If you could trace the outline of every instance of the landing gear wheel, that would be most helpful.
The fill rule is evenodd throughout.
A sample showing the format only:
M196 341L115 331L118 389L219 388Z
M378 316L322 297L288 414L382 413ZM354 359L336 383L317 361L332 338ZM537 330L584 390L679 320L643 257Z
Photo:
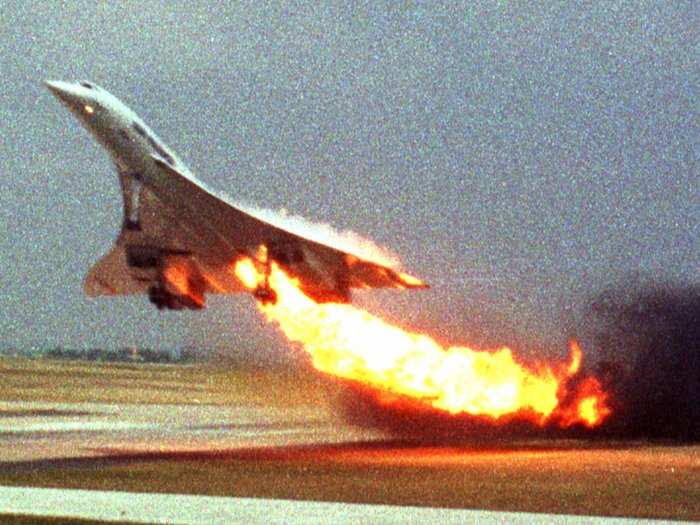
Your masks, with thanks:
M253 294L255 298L261 302L264 305L272 304L272 305L276 304L277 300L277 296L276 292L269 287L269 285L264 285L257 287Z

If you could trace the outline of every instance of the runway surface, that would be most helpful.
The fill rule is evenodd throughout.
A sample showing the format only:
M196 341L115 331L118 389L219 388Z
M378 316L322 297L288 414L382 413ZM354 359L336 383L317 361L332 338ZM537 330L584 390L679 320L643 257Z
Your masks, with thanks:
M618 519L564 516L568 514L633 516L637 518L700 519L700 447L531 440L442 445L399 442L377 431L355 428L336 419L332 411L314 407L289 408L235 405L0 402L0 513L69 516L93 519L161 523L173 522L173 512L191 512L176 519L181 523L212 523L224 521L258 523L291 523L290 516L299 517L300 522L352 523L399 523L422 522L461 523L626 523ZM508 513L464 509L514 510ZM52 488L44 493L30 487Z
M281 525L328 523L339 525L371 524L376 525L402 525L411 523L462 524L528 524L537 523L582 525L587 524L626 525L672 523L659 521L595 518L581 516L481 511L473 510L318 502L160 494L141 494L118 492L0 487L0 512L30 516L61 516L85 519L140 523L154 523L207 524L235 523Z
M226 450L252 447L334 443L382 439L381 433L359 429L338 423L325 411L307 408L284 408L208 405L174 405L20 402L0 402L0 462L23 462L40 460L112 456L129 454Z

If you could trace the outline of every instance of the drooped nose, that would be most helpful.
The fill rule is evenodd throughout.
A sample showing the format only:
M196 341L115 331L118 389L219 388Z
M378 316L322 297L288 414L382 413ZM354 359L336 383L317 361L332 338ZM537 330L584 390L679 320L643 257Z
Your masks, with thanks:
M69 82L48 80L44 82L48 88L58 99L67 104L71 104L75 103L77 96L73 87Z
M97 105L92 92L92 87L87 87L81 84L59 81L44 81L48 88L69 110L86 123L94 119Z

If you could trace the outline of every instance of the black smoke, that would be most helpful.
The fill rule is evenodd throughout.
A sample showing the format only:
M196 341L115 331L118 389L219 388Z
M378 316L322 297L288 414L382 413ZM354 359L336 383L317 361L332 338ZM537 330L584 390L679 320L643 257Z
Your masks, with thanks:
M601 358L597 367L599 375L614 398L615 412L605 430L614 435L629 437L700 440L700 286L686 286L675 283L657 283L640 286L636 282L629 285L608 290L593 301L590 309L595 329L595 345Z

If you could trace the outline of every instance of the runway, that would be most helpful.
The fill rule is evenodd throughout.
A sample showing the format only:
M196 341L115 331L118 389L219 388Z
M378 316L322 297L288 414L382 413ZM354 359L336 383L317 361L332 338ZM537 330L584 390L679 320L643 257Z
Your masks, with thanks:
M382 439L382 433L359 429L337 422L326 411L304 407L291 408L182 404L144 404L0 402L0 463L18 463L41 460L121 456L132 454L206 452L262 447L336 443Z
M223 521L258 523L290 523L289 516L298 516L301 522L322 522L330 515L336 523L404 523L409 522L478 523L627 523L619 519L589 517L598 515L697 520L700 516L700 447L533 440L453 443L449 446L398 441L379 432L352 427L335 418L333 412L313 407L248 406L244 405L0 402L0 512L30 516L47 515L130 522L171 523L174 511L179 513L178 523L213 523ZM36 492L37 487L51 488L49 492Z
M18 488L0 487L0 512L28 516L62 516L75 518L136 523L168 523L212 525L223 523L235 523L281 525L332 523L338 525L372 524L377 525L401 525L409 523L438 523L443 525L474 524L530 524L534 523L563 524L595 524L618 525L672 523L667 521L594 518L583 516L481 511L475 510L333 503L245 498L232 498L162 494L141 494L122 492Z

